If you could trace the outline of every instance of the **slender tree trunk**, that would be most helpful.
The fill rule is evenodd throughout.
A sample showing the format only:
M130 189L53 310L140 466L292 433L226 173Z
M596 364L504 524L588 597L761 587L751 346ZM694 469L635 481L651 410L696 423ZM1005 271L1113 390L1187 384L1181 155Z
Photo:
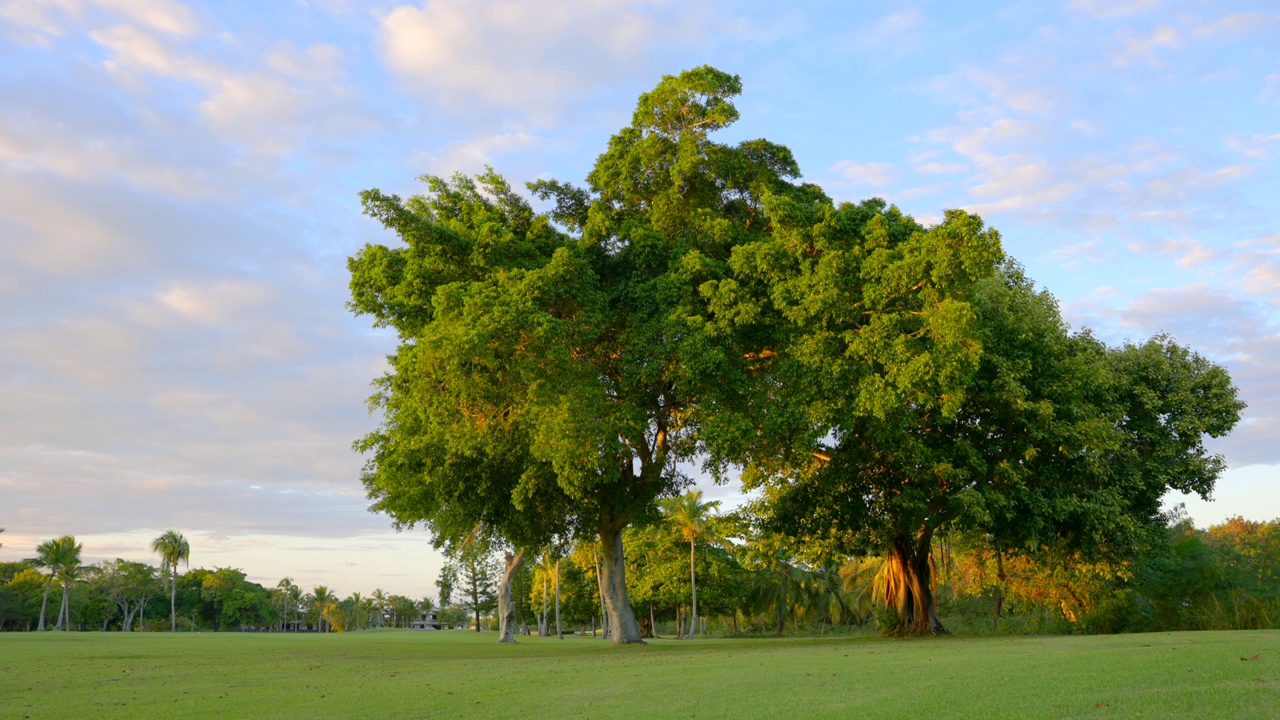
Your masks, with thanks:
M549 610L548 606L549 600L549 579L544 569L544 575L543 600L539 631L540 637L545 637L548 635L549 621Z
M43 632L46 628L46 620L47 602L50 592L53 579L51 574L46 584L46 587L44 591L39 622L37 630Z
M653 638L658 638L656 631L656 625L653 606L651 602L649 605L650 615L649 619L650 633Z
M172 566L170 581L171 587L171 632L176 632L176 561Z
M931 548L932 529L925 528L914 536L900 536L894 540L889 550L885 577L884 598L887 604L897 610L900 622L893 634L911 636L950 634L937 617L936 598Z
M561 621L561 606L560 583L560 569L561 559L557 557L555 568L555 591L556 595L555 608L557 635L560 640L563 640L563 635Z
M63 589L61 607L57 624L54 630L63 630L70 631L69 614L69 585L64 584Z
M600 566L600 560L598 552L593 549L593 558L595 565L597 580L597 588L601 611L601 626L604 639L609 639L609 632L608 617L604 599L604 588Z
M613 644L643 643L638 622L630 603L626 587L625 562L622 533L625 523L612 518L611 514L601 518L599 529L601 545L604 597L608 612L610 639Z
M693 639L698 628L696 581L695 558L695 543L691 539L690 544L690 568L691 590L692 601L689 639Z
M498 596L500 632L499 643L515 643L516 609L512 601L512 580L523 559L523 550L519 550L513 554L509 552L505 554L505 566L498 589Z
M1003 562L1003 553L997 549L995 552L997 568L997 574L999 583L996 597L995 612L993 620L993 630L998 628L1000 620L1003 614L1003 607L1005 599L1005 592L1006 574Z

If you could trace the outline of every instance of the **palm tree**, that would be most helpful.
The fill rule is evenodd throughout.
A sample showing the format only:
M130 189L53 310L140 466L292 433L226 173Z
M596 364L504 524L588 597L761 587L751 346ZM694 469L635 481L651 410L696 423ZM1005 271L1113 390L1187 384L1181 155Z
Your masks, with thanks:
M321 632L326 632L326 611L329 605L333 600L336 595L325 586L316 586L312 592L314 607L319 611L319 624Z
M282 622L287 626L288 622L287 618L289 613L290 589L294 586L292 579L288 577L283 577L277 584L276 588L280 591L280 595L282 604Z
M176 632L176 590L177 566L179 561L183 562L189 566L190 545L182 534L174 530L170 529L154 540L151 545L152 550L161 556L163 565L169 570L169 577L171 589L171 631Z
M296 633L300 628L300 612L304 595L300 587L295 584L290 584L286 589L286 595L289 606L293 610L294 622L293 626Z
M57 574L58 568L66 564L73 559L78 566L82 545L77 545L73 536L68 535L56 539L43 542L37 546L37 556L34 562L35 566L45 568L50 570L43 596L38 628L39 632L45 630L45 624L48 598L52 584Z
M59 565L56 570L59 582L63 589L60 609L58 618L54 630L70 630L69 605L69 593L72 586L79 578L82 567L79 552L81 546L77 546L74 555L67 555Z
M680 497L667 500L662 503L662 509L668 521L680 536L690 544L691 619L688 637L692 640L697 630L697 605L695 555L696 543L699 538L713 539L714 535L711 525L711 511L719 507L720 501L701 502L702 491L692 491Z
M379 627L385 627L385 615L389 599L387 593L379 587L372 593L371 598L378 608L379 616Z
M360 630L360 609L361 611L363 596L358 592L353 592L350 597L353 605L355 620L355 629Z

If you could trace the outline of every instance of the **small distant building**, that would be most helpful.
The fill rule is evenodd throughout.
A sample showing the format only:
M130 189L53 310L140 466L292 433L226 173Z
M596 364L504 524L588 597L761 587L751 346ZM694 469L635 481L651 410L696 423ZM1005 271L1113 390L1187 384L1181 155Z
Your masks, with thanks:
M419 615L419 617L410 623L410 628L414 630L442 630L442 625L438 618L437 612L426 612Z

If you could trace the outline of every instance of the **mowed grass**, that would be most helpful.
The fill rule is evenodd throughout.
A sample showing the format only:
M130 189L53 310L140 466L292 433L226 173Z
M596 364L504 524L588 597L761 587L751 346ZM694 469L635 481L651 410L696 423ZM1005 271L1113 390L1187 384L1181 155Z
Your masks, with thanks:
M1179 633L1112 636L902 640L872 638L657 641L638 647L613 648L593 639L521 638L517 646L498 646L495 633L369 631L340 635L0 633L0 718L454 718L638 718L1109 718L1280 718L1280 631Z

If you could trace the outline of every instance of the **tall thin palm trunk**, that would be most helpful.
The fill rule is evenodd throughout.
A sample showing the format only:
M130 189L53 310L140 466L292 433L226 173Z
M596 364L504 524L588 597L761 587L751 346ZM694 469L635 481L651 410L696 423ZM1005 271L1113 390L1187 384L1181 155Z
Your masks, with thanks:
M69 631L69 602L68 598L69 592L69 585L64 582L62 596L61 605L55 630L63 630L65 621L65 630Z
M548 633L548 617L549 613L548 609L549 597L549 582L546 573L544 573L543 601L539 632L540 637L545 637Z
M38 627L38 631L44 631L46 628L46 619L47 603L53 580L53 575L51 574L48 580L44 591Z
M176 561L171 566L170 584L171 588L171 632L176 632Z
M690 572L692 601L690 631L689 632L689 639L693 639L697 629L697 605L696 582L695 559L695 543L692 539L690 542Z
M555 580L556 602L555 606L557 635L559 639L563 640L563 635L561 623L561 608L560 585L560 559L557 558L555 569Z

